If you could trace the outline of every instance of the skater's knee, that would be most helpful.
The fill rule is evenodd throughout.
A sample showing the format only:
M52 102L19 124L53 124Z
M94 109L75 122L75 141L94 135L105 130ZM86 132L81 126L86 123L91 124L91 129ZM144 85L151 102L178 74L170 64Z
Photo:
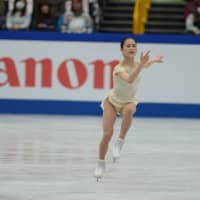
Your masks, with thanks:
M125 108L124 107L122 114L123 116L132 117L133 115L136 111L136 110L135 106L129 106Z

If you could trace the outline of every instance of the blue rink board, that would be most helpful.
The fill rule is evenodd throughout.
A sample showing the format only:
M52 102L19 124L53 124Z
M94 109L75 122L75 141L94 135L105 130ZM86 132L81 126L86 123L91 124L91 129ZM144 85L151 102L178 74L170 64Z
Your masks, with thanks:
M68 34L56 32L42 32L20 31L14 31L16 32L8 31L0 31L0 40L21 40L42 41L70 41L91 42L117 42L121 41L121 39L125 37L130 36L135 38L137 42L142 43L153 43L174 44L187 44L200 45L200 37L195 35L181 34L183 35L177 34L179 35L169 35L161 34L163 35L151 34L141 35L127 34L105 33L82 34Z
M102 115L102 111L100 107L100 102L95 102L73 101L59 101L37 100L16 100L4 99L0 101L0 113L5 114L43 114L66 115L90 115L97 116ZM135 115L139 117L165 117L186 118L200 118L200 104L181 104L159 103L139 103L137 107L137 111Z

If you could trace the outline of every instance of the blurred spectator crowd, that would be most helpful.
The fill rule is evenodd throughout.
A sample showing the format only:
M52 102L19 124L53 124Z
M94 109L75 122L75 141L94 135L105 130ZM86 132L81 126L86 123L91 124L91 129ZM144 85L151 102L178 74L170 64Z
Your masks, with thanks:
M73 32L78 33L90 33L98 30L100 14L100 5L98 0L0 0L0 29L4 29L16 31L17 30L26 30L49 31L57 31L71 33Z
M101 13L101 8L102 0L0 0L0 29L11 30L15 31L18 30L26 30L49 31L56 31L70 33L88 33L95 32L99 30L99 25ZM185 16L185 27L186 33L200 35L200 0L186 0L184 18Z

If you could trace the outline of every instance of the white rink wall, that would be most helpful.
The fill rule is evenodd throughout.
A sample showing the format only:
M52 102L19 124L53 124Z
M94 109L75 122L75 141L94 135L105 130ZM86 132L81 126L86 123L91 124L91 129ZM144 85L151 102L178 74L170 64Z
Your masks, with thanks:
M23 35L26 39L10 38L2 38L0 41L0 98L5 104L5 100L23 101L30 100L61 101L100 102L104 96L112 86L111 80L113 67L122 59L119 42L124 35L120 35L114 42L111 35L107 35L107 41L102 41L102 35L93 41L87 41L87 36L80 36L80 39L74 41L70 39L62 40L46 40L28 39ZM162 41L156 42L150 37L143 41L141 36L138 42L138 49L137 60L139 60L140 53L143 51L151 50L151 56L164 55L164 63L155 65L147 69L142 72L142 78L137 96L140 103L161 104L179 104L194 105L199 107L200 103L200 94L199 90L200 80L199 54L200 44L188 41L188 43Z

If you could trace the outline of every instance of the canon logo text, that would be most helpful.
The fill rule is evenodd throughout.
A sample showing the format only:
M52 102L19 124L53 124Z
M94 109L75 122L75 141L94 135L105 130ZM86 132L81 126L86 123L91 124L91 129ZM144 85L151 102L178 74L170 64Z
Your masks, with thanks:
M6 86L15 87L19 87L23 85L25 87L36 87L36 67L41 67L41 88L51 88L53 83L52 80L55 75L59 82L63 87L70 89L76 89L82 87L86 82L88 78L88 70L85 64L79 60L74 58L61 61L57 69L56 74L53 74L53 63L52 59L48 58L44 58L39 60L32 58L26 58L21 61L24 65L24 69L25 73L24 82L20 82L17 65L13 59L9 57L2 57L0 60L0 75L6 76L6 80L5 78L4 81L0 80L0 87ZM119 62L118 60L113 60L106 63L102 59L98 59L89 63L93 68L94 75L93 82L93 89L104 89L105 72L105 68L108 67L110 68L110 87L112 88L113 85L112 80L112 75L114 68ZM69 67L73 67L75 72L76 72L77 84L73 85L70 80ZM73 65L68 66L70 61Z

